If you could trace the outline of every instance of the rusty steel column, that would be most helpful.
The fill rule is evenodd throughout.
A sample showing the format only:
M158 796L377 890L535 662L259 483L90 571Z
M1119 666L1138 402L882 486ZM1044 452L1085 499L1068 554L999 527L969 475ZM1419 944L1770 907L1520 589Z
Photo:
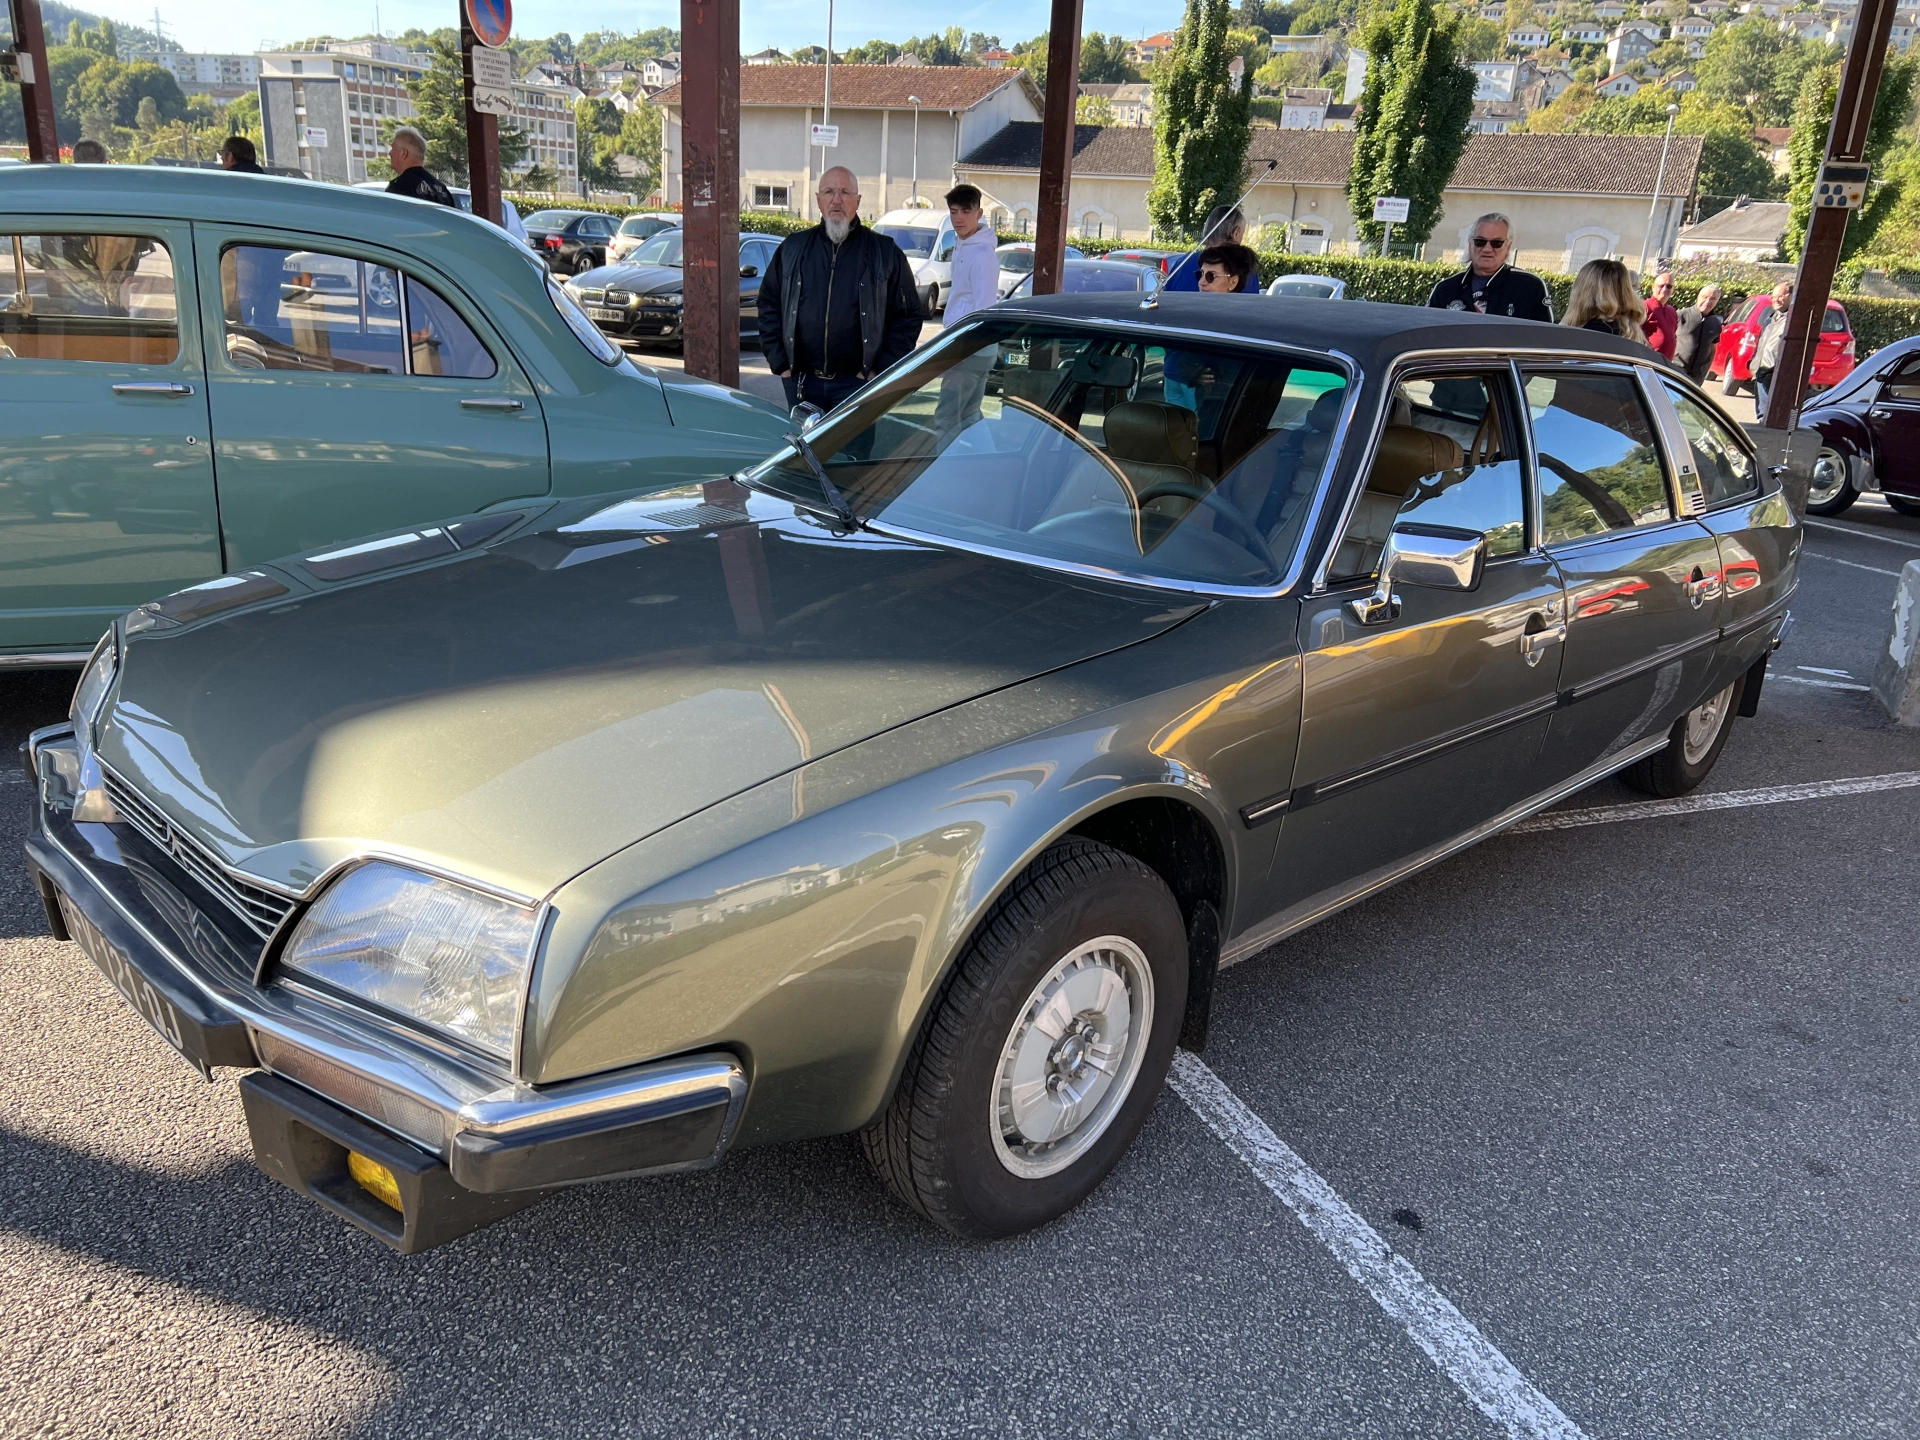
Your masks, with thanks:
M1035 237L1035 260L1032 289L1035 295L1060 292L1064 271L1072 163L1075 144L1075 114L1077 98L1083 0L1052 0Z
M731 386L739 382L739 0L681 0L682 72L683 337L686 373Z
M1788 316L1788 325L1763 421L1769 428L1788 429L1799 410L1851 210L1814 205ZM1863 163L1897 0L1861 0L1853 39L1846 54L1823 163Z
M498 118L492 114L476 111L473 105L472 53L478 41L463 4L461 8L460 38L463 74L462 89L466 120L469 186L473 213L502 226L500 164L498 138Z
M59 163L60 155L46 42L39 0L12 0L16 32L14 40L23 72L21 94L30 160L36 163ZM24 79L24 71L30 64L34 81L27 83Z

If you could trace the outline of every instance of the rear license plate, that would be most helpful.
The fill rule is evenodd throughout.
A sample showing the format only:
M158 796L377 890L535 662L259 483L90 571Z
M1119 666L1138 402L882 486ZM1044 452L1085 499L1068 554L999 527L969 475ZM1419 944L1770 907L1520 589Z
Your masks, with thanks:
M623 320L625 316L624 312L615 309L598 307L589 307L588 312L590 318L596 321L604 321L615 322Z
M136 1011L165 1039L191 1063L200 1064L187 1050L183 1038L185 1030L178 1008L140 975L124 952L116 946L62 893L59 897L60 907L69 932L87 955Z

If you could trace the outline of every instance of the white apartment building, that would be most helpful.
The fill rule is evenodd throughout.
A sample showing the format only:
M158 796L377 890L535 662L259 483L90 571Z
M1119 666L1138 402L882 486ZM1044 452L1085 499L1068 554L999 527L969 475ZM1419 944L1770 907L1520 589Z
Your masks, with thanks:
M312 48L261 53L258 83L265 140L262 163L299 170L315 179L352 184L368 179L367 162L387 156L380 134L383 121L408 122L416 114L404 84L425 74L430 57L383 41L324 42ZM582 95L570 85L515 83L514 112L502 121L520 132L529 142L523 166L541 164L558 175L557 188L567 192L578 187L578 162L573 105Z
M1521 82L1522 61L1479 61L1472 64L1476 76L1475 101L1513 101Z
M259 58L253 55L152 51L132 54L132 62L154 64L170 73L185 94L201 93L225 101L254 90L260 74Z

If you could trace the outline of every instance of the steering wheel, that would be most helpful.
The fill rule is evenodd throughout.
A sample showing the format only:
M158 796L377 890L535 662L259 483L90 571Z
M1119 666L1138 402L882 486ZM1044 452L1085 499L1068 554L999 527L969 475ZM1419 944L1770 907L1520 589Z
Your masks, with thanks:
M1209 508L1227 522L1229 527L1237 532L1236 539L1257 558L1270 559L1271 555L1264 538L1250 519L1216 489L1208 489L1183 481L1168 479L1149 484L1135 495L1136 504L1143 508L1154 499L1169 495L1189 498Z

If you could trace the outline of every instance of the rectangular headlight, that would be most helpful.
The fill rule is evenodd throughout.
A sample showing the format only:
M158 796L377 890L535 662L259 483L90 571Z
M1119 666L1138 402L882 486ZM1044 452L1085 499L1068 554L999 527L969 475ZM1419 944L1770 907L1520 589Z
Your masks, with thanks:
M539 911L382 860L357 867L329 886L301 920L284 951L283 965L508 1061L538 937Z

